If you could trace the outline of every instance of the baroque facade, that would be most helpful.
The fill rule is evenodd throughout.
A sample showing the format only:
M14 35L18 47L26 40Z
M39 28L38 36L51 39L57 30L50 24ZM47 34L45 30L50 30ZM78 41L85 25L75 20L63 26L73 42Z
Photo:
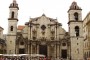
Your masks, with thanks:
M33 18L29 18L31 19L27 22L26 22L24 26L18 26L17 28L18 18L18 12L19 8L17 3L16 0L12 0L14 1L10 4L9 8L10 10L10 12L8 20L8 33L6 39L7 49L6 49L8 54L43 54L47 57L52 58L63 58L67 59L68 57L68 59L77 60L83 59L83 40L84 42L83 35L83 28L82 13L82 9L78 6L76 2L73 2L70 7L68 11L68 19L69 17L68 25L69 31L67 32L62 28L62 24L57 21L59 20L48 17L44 14L41 15L43 16Z

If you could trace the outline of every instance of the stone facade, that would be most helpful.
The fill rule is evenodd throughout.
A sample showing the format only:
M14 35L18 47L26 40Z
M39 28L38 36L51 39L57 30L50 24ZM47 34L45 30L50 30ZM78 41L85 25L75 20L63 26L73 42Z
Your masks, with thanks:
M68 23L70 36L71 50L71 59L74 60L82 60L83 58L83 27L82 14L81 10L82 12L82 10L77 4L76 2L73 2L70 7L69 12L68 10L69 18L69 22Z
M17 33L17 28L18 16L18 12L19 8L16 7L18 7L18 3L17 5L16 1L13 0L13 3L11 3L9 8L10 10L10 12L8 20L8 33L6 39L7 39L6 44L7 42L7 53L10 53L8 54L13 53L15 54L16 44L17 35L16 37ZM13 48L12 49L12 47L13 47Z
M26 22L24 26L18 26L18 27L17 29L18 17L18 12L19 8L17 2L14 0L12 4L11 4L9 8L10 8L10 12L8 22L8 29L7 40L6 44L7 42L7 53L10 54L44 54L46 57L51 58L61 58L74 60L78 60L83 59L83 39L84 41L83 36L83 28L82 13L82 9L78 6L76 2L73 2L71 5L69 10L68 11L69 20L68 22L69 32L67 32L62 28L62 24L57 21L59 20L48 17L44 14L41 15L43 16L33 18L29 18L31 19L27 22Z
M42 16L35 18L30 18L29 22L26 22L25 26L19 26L17 32L18 30L17 35L18 33L17 37L18 37L16 41L17 42L16 45L16 53L23 53L38 54L44 54L48 57L58 58L56 57L60 58L64 56L65 58L70 57L70 46L69 33L65 31L62 27L61 23L58 22L57 19L55 19L47 17L43 14ZM60 52L64 51L66 51L62 53L65 53L66 56L65 56Z

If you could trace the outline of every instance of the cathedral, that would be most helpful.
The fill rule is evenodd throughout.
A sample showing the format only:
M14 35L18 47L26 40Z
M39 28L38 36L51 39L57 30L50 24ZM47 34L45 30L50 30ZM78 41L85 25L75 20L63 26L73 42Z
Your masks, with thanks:
M19 21L18 17L18 13L19 7L17 2L15 1L17 0L12 0L14 1L10 4L9 8L10 12L9 11L8 26L8 33L6 37L6 53L9 54L42 54L49 58L62 58L72 60L83 60L84 58L84 51L83 47L84 43L83 32L83 28L82 13L82 9L76 4L78 3L74 1L71 5L68 10L68 27L69 31L67 33L63 27L62 29L62 24L56 19L48 17L44 14L41 15L41 16L33 18L30 18L29 21L25 22L25 25L21 25L17 27L18 19Z

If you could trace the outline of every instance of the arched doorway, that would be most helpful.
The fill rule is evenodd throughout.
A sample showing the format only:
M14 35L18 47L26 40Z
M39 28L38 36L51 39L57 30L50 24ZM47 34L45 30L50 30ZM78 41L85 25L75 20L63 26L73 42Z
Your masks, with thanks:
M24 48L20 48L19 50L19 54L25 54L25 49Z
M61 57L66 59L67 57L67 50L66 49L62 49L61 52Z
M47 56L47 45L39 45L39 54L43 54L43 55Z

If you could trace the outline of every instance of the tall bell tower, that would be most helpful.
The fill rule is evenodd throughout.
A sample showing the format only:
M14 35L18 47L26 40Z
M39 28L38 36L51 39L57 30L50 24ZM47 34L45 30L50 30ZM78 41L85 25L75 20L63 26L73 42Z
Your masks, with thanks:
M16 0L12 0L14 1L10 4L9 9L10 9L8 21L8 29L7 42L7 53L10 54L14 54L15 52L15 44L17 32L17 28L18 16L18 12L19 8L17 3Z
M71 5L69 10L68 11L69 23L68 21L69 31L71 44L70 51L71 53L70 54L71 60L83 60L83 27L82 14L82 9L78 6L76 2L74 1Z

